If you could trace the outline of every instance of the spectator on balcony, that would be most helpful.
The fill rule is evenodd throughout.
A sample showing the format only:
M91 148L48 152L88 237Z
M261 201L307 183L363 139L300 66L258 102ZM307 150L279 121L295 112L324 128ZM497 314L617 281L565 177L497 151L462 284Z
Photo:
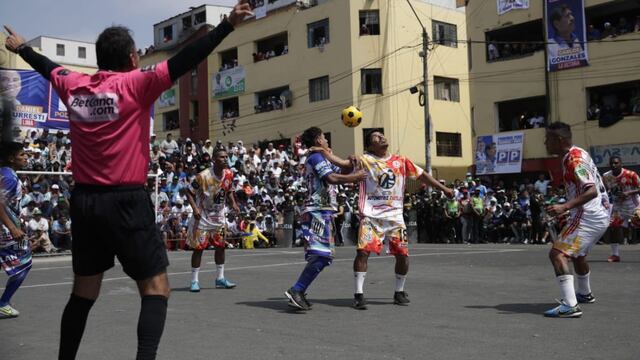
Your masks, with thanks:
M635 22L633 31L636 32L640 32L640 15L637 15L635 19Z
M615 27L612 26L610 22L605 22L603 31L601 35L601 38L612 38L616 37L616 31Z
M545 118L537 111L533 113L533 116L528 119L528 122L529 128L537 128L544 127L545 123Z
M590 41L596 40L600 40L601 36L601 32L592 24L589 24L587 34L587 39Z
M597 102L593 101L590 105L587 112L587 119L590 120L599 120L600 116L600 108Z
M617 35L624 35L624 34L632 32L633 28L632 24L628 22L626 18L625 17L621 17L618 22L616 32Z

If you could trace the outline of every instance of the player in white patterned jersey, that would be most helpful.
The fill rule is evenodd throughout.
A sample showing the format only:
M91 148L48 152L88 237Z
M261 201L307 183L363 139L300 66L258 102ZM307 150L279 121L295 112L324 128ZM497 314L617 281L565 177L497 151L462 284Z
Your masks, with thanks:
M623 243L624 233L629 227L636 228L640 226L637 215L640 214L640 178L636 172L623 168L620 156L611 156L609 160L611 170L607 172L603 175L604 182L609 192L612 205L612 215L610 225L605 238L609 243L611 247L611 254L608 259L608 262L620 262L619 245Z
M404 285L408 271L408 250L406 236L406 228L403 217L403 201L407 178L417 179L425 184L433 186L444 192L449 196L453 196L453 191L440 183L406 157L388 153L389 144L381 131L370 131L365 136L365 145L366 153L358 159L344 160L330 153L326 154L327 158L336 165L343 166L348 165L351 160L368 173L366 180L360 183L359 208L360 223L357 252L354 262L355 291L354 298L354 308L361 310L366 309L366 301L363 293L364 281L368 265L368 257L372 251L379 255L384 244L386 244L386 252L396 257L395 269L396 283L394 298L394 303L400 305L408 305L409 300L404 289Z
M550 317L580 317L583 313L577 303L592 303L596 301L591 293L590 282L590 270L586 258L591 248L602 236L608 227L610 218L610 206L603 182L593 161L587 152L579 147L573 146L570 125L560 122L554 122L547 127L545 144L549 154L562 156L563 174L563 179L567 188L568 198L567 203L548 206L545 210L552 216L558 216L570 212L570 218L555 241L549 253L549 257L554 268L557 281L561 288L562 298L560 305L545 312L544 315ZM577 277L577 289L574 288L574 280L569 267L568 257L573 259L573 264Z
M232 187L233 173L227 168L228 162L228 155L226 150L220 146L213 150L213 166L197 174L196 179L187 193L187 198L194 212L189 222L187 234L187 242L193 249L191 263L192 267L191 292L200 292L199 279L198 279L203 251L211 245L215 250L214 256L217 272L215 287L230 289L237 285L224 277L225 252L226 245L224 237L226 228L227 199L234 210L239 212Z

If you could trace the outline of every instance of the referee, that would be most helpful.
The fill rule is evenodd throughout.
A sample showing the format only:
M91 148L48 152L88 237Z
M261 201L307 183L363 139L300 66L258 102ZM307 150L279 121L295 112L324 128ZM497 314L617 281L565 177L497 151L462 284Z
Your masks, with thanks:
M253 15L247 0L240 0L228 17L213 30L169 59L152 66L140 69L136 47L128 29L123 27L109 27L100 34L96 43L96 52L99 71L93 75L78 73L64 68L27 46L24 39L7 26L6 48L17 54L49 81L69 110L70 134L74 149L73 160L73 175L76 186L73 191L70 209L73 235L72 254L74 277L73 289L62 316L59 359L75 359L89 312L99 294L104 272L114 266L116 255L126 274L136 281L142 299L137 331L138 337L137 359L154 359L164 326L170 289L166 272L168 261L164 245L156 228L154 212L149 196L144 189L150 157L148 147L150 131L149 110L155 100L181 76L205 59L224 38L247 16Z

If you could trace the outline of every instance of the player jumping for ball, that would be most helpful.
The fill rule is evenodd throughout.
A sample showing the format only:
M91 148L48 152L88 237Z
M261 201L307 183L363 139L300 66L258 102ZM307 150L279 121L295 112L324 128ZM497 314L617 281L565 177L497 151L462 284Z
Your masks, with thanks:
M389 143L382 132L374 130L365 134L365 153L357 160L353 159L347 160L341 159L325 149L312 149L320 151L333 163L347 170L355 165L364 169L367 174L367 179L360 183L359 206L360 225L358 238L357 253L353 266L355 281L354 308L365 311L367 305L363 290L368 264L368 258L372 251L379 256L385 243L387 252L396 257L394 304L406 306L410 302L404 288L409 266L406 228L403 217L403 201L407 178L417 179L442 191L448 196L453 196L453 191L440 183L406 157L388 153Z

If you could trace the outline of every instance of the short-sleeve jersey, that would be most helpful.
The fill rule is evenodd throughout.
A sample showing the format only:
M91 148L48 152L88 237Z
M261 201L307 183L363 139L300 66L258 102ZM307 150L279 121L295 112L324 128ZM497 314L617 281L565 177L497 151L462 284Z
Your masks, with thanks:
M603 175L603 179L612 197L611 201L614 207L619 208L632 209L640 206L640 194L625 197L620 195L625 192L640 189L640 177L636 172L623 168L621 172L618 176L613 175L612 171L608 171Z
M604 184L596 166L589 154L584 150L574 145L565 156L562 163L563 167L563 179L567 188L568 200L574 199L585 191L591 186L595 186L598 196L586 203L581 207L571 209L571 213L572 217L580 216L599 215L610 213L610 205Z
M153 103L161 93L172 85L166 60L159 64L126 72L99 71L91 76L59 67L53 70L50 75L51 84L68 110L70 123L70 137L73 147L73 176L76 183L99 185L143 185L146 181L150 154L148 150L150 133L150 109Z
M19 203L22 196L22 188L19 180L15 172L10 167L2 167L0 170L0 206L4 206L9 219L14 222L15 225L19 227ZM6 247L15 243L7 227L0 223L0 248Z
M339 168L332 164L320 153L317 152L310 155L305 162L305 181L308 191L308 195L305 201L305 207L304 212L326 210L337 211L337 186L329 184L324 179L332 173L339 173Z
M195 194L195 202L202 215L202 222L208 223L212 226L224 226L226 222L226 199L227 193L231 191L233 179L233 173L228 169L224 169L221 177L219 178L214 174L213 169L209 168L197 174L195 181L195 185L191 184L191 189Z
M412 178L414 179L423 174L423 169L417 166L406 157L397 155L391 155L385 158L379 158L371 154L365 154L360 157L360 163L362 167L368 174L367 179L360 183L359 206L361 216L373 218L402 221L404 193L406 185L406 178Z

